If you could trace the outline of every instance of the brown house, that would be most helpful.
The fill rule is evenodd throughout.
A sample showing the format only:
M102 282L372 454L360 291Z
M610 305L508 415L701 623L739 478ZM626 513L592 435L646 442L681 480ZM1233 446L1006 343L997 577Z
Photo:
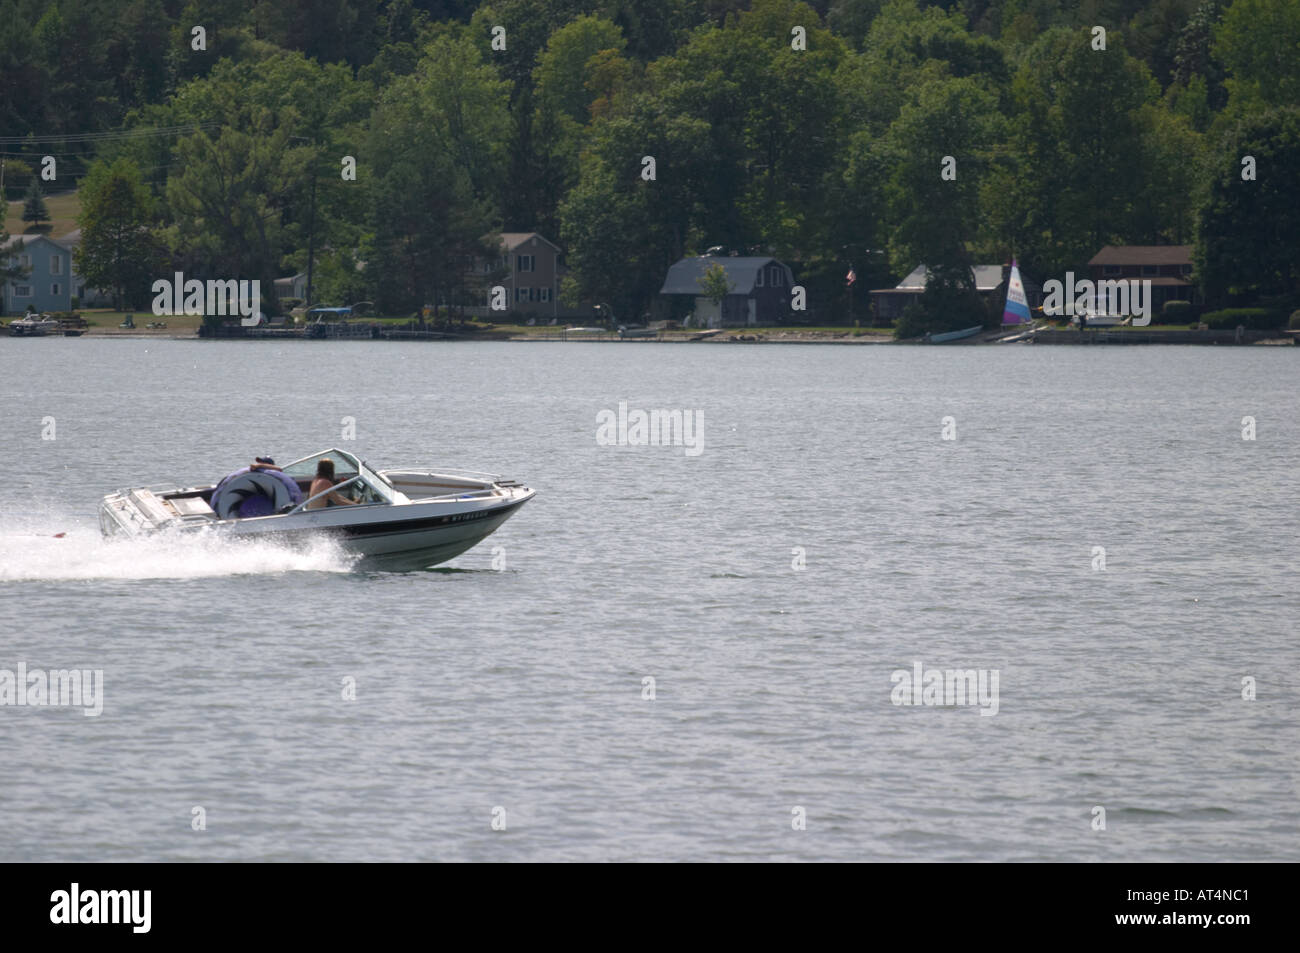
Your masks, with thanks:
M506 312L490 311L485 307L466 309L470 311L508 320L535 318L540 322L589 314L590 308L567 308L558 301L561 280L564 274L563 252L559 247L537 232L502 232L501 237L501 256L496 259L481 259L474 265L478 275L505 274L491 283L505 287L507 302Z
M1116 246L1106 245L1089 262L1089 277L1094 283L1104 280L1150 280L1153 310L1159 311L1168 300L1184 300L1197 303L1201 300L1198 290L1192 280L1192 246L1184 245L1149 246Z

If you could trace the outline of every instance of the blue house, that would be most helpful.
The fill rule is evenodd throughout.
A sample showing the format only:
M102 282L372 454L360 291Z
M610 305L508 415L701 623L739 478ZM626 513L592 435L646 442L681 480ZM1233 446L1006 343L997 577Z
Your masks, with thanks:
M13 265L17 265L25 271L26 277L5 283L0 290L0 312L7 314L20 314L31 309L39 312L70 311L73 294L72 253L68 248L43 235L23 235L14 237L0 249L0 253Z

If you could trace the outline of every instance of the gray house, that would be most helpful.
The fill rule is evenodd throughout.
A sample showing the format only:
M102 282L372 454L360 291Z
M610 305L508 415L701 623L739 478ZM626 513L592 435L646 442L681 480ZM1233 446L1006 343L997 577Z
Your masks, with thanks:
M274 286L277 297L281 299L290 298L306 300L307 275L305 271L283 278L279 278L274 281Z
M791 316L792 287L795 283L792 271L787 265L771 257L727 257L706 255L681 259L669 269L659 294L689 296L693 299L695 320L712 328L779 324ZM706 271L713 265L721 265L725 271L731 290L718 305L704 295L700 283Z
M26 278L6 282L0 290L0 311L6 314L18 314L32 309L38 312L51 311L70 311L73 294L72 253L68 248L44 235L23 235L13 237L0 250L10 263L22 267L26 273Z

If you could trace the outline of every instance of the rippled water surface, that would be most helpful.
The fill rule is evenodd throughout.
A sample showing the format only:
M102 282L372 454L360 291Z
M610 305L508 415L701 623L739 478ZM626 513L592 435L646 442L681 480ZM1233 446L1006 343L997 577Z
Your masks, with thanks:
M1300 860L1296 474L1300 456L1300 354L1287 348L850 347L544 343L212 342L80 339L0 340L0 443L8 456L0 491L0 669L102 669L103 714L56 707L0 706L0 859L11 860ZM101 542L94 513L100 496L122 486L214 480L260 453L286 461L338 444L381 466L455 466L499 472L536 488L539 495L489 540L437 571L358 574L339 550ZM704 448L598 445L597 414L619 405L702 412ZM929 668L998 671L998 707L893 705L892 672ZM1244 416L1256 418L1257 440L1242 440ZM341 442L345 417L355 418L356 441Z

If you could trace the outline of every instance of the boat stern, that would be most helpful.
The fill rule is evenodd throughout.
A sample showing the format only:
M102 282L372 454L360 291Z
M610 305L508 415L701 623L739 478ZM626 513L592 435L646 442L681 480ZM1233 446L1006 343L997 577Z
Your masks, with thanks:
M137 537L154 533L170 527L199 522L208 524L215 516L202 499L178 498L174 494L193 494L171 485L131 489L123 489L103 497L99 509L99 520L102 535L107 538L118 537Z

